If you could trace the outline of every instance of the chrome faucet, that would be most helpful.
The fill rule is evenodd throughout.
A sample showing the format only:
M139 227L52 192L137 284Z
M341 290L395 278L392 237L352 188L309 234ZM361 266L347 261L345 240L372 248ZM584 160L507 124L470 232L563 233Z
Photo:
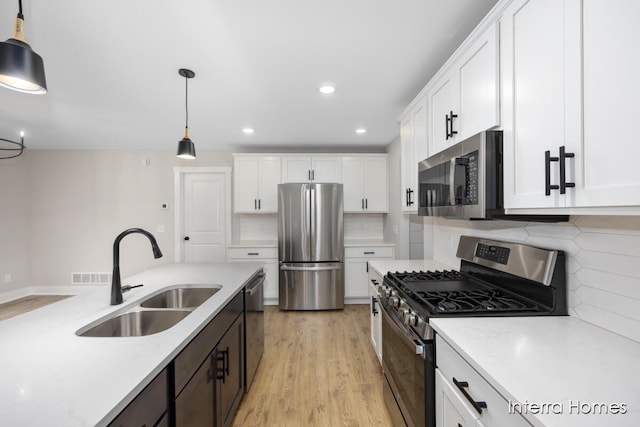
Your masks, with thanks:
M117 305L123 303L123 289L121 282L119 263L119 245L121 240L126 236L133 233L137 233L145 235L150 240L154 257L155 259L162 257L162 253L158 245L154 236L146 230L139 228L132 228L124 231L117 236L114 242L113 249L113 270L112 277L111 300L110 305ZM139 287L137 286L129 286L124 290L128 290L134 287Z

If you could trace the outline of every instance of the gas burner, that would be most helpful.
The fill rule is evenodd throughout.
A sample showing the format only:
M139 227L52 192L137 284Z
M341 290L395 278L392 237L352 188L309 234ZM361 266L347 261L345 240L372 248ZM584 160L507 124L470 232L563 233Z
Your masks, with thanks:
M536 311L538 308L535 304L517 296L498 289L486 289L484 290L452 291L439 291L435 292L423 291L415 292L414 295L420 299L429 309L433 313L471 313L494 312L515 312Z

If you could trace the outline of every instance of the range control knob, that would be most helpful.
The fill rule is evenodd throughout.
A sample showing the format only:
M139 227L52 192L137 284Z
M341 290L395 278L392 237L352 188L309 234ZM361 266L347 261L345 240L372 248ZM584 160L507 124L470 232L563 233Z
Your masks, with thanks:
M399 303L399 298L395 296L393 296L389 299L391 306L395 307L398 307Z
M388 298L391 296L392 291L389 287L385 287L384 290L384 295L387 299Z
M418 319L417 315L414 313L410 313L405 316L405 324L406 324L410 326L415 326L417 325Z

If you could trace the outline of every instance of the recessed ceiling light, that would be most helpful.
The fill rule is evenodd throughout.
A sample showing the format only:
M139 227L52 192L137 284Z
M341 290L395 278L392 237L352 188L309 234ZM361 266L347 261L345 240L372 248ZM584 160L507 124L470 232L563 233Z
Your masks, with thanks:
M318 89L319 92L323 94L332 94L336 91L335 86L334 86L330 84L322 84Z
M244 128L242 129L243 133L248 134L254 134L255 132L256 131L252 128Z
M358 134L364 134L368 131L364 128L359 128L354 131Z

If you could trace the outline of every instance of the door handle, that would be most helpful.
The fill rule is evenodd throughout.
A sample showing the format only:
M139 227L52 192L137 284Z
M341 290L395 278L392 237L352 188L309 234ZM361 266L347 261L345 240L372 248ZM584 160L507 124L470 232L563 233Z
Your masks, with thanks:
M364 210L364 199L361 199L361 202L362 210Z
M560 194L566 194L566 188L575 188L575 182L566 182L566 158L574 158L575 154L573 153L569 153L565 151L565 146L561 146L559 150L559 157L560 179Z
M445 117L446 122L445 125L446 139L447 141L450 137L449 129L450 121L450 119L448 113Z
M410 187L408 190L408 205L406 206L412 206L414 203L412 199L412 193L414 192Z
M370 298L372 299L371 304L372 311L372 315L374 315L374 316L378 314L378 311L375 306L377 302L377 301L374 295Z
M450 111L450 133L451 137L459 133L456 131L454 131L453 126L453 119L458 117L458 115L453 113L453 111Z
M258 199L258 210L261 210L261 199Z
M551 157L549 149L545 153L545 195L548 196L551 194L551 190L556 190L560 188L558 185L551 185L551 162L556 162L560 159L557 157Z
M189 236L185 236L184 239L184 241L189 241L190 239L190 237Z
M254 199L254 210L257 210L257 199Z
M368 210L368 200L369 199L365 198L365 209Z

